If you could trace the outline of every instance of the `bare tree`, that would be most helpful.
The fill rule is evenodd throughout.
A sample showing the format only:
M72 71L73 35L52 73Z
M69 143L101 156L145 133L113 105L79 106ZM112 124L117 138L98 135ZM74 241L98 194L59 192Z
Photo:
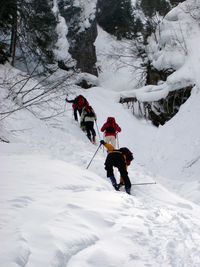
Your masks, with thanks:
M10 78L8 74L0 84L0 87L8 89L8 93L4 100L10 101L11 105L2 105L0 112L0 122L12 114L23 109L27 109L39 118L43 118L42 117L40 110L45 108L46 114L48 113L47 117L51 115L53 109L53 116L55 116L55 112L60 113L63 108L59 106L55 107L58 99L60 104L60 100L64 100L67 93L69 93L70 87L73 87L73 85L70 78L71 78L75 75L74 72L64 72L63 70L64 75L58 75L58 68L52 73L41 77L32 72L32 75L24 74L23 77L20 73L15 77ZM13 79L18 80L13 83Z
M186 7L183 7L184 12L190 14L190 16L194 19L198 21L200 20L200 0L191 0L191 1L186 3L185 6Z

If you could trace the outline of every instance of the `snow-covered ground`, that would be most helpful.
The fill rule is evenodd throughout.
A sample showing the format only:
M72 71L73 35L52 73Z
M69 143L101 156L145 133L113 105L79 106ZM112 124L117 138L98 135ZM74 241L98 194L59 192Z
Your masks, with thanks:
M200 153L199 120L200 108L199 71L200 57L198 52L200 36L198 26L195 19L188 39L184 36L184 43L187 47L187 57L177 63L181 62L180 69L169 79L169 83L185 81L189 75L196 85L189 100L183 105L177 115L162 127L156 128L146 121L138 120L132 116L131 112L118 103L120 95L124 91L134 88L135 83L130 80L132 75L131 70L118 68L112 57L107 60L103 57L99 60L103 67L100 77L100 87L75 92L84 95L92 105L97 114L97 146L91 144L73 119L71 104L67 104L65 112L48 120L40 120L32 113L25 109L12 114L0 122L0 138L8 139L10 143L0 142L0 263L0 267L148 267L200 267L200 197L199 193ZM105 174L104 165L106 150L100 149L88 169L86 169L97 148L102 135L98 130L109 116L114 116L122 131L119 135L119 146L126 146L132 150L135 158L128 170L132 184L150 182L157 182L151 185L133 185L131 197L123 191L115 192ZM11 75L17 82L17 71L8 65L0 67L0 90L1 111L14 107L12 100L6 100L7 90L2 79ZM113 39L100 30L96 45L98 52L108 52L112 50ZM154 53L156 63L160 62L168 54L168 59L175 60L179 58L179 53L170 54L164 49L161 53L158 49L158 54ZM177 14L186 22L182 12L174 11L166 19L176 22ZM63 109L65 96L61 93L55 103ZM181 25L189 29L192 24L184 23ZM44 118L46 114L44 107L40 110ZM37 82L30 80L30 86ZM114 174L119 179L118 171ZM69 92L73 93L73 86Z
M169 191L158 182L163 179L155 175L146 168L155 159L151 149L160 130L143 121L139 121L133 117L131 113L118 103L118 93L101 87L97 87L82 92L94 108L98 117L98 122L99 129L108 116L114 116L123 130L119 135L120 146L127 146L134 152L135 160L129 168L129 174L132 183L157 182L157 185L133 186L131 197L124 192L115 192L105 174L104 163L106 152L100 149L87 171L86 167L98 147L91 144L72 118L71 104L68 104L65 113L47 122L41 121L32 114L24 110L14 113L4 121L2 131L11 142L8 144L0 142L0 163L1 167L0 196L0 242L1 250L0 267L15 267L19 266L34 267L46 266L57 267L67 266L96 267L168 266L200 266L200 209L198 205ZM168 169L176 165L177 161L171 166L164 165L161 167ZM176 122L171 121L171 130L175 126Z

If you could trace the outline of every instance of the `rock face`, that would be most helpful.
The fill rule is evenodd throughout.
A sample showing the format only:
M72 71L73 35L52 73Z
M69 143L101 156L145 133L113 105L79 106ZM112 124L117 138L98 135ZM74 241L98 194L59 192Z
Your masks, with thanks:
M94 43L97 36L96 10L96 4L94 0L91 4L86 1L87 3L84 4L83 2L68 0L60 0L58 5L59 7L60 13L65 19L66 23L68 27L68 31L67 38L70 45L69 51L72 56L77 62L76 67L78 69L82 72L86 72L98 76L96 65L95 65L97 60L95 48ZM84 5L90 5L92 7L90 13Z
M149 61L146 68L147 73L146 80L146 85L156 85L161 81L166 81L168 76L172 74L175 70L171 69L167 69L159 70L155 69L150 63Z
M76 59L77 63L76 67L82 71L80 72L85 72L98 76L96 65L95 65L97 60L96 56L96 52L94 44L95 40L97 36L97 29L96 20L94 20L91 25L91 27L87 29L83 32L78 33L74 35L72 41L69 51L74 59ZM69 32L69 36L75 32Z
M137 118L141 118L152 121L152 124L155 126L163 125L173 117L179 110L181 105L185 103L189 97L190 97L193 86L192 85L184 88L180 88L179 90L171 91L165 99L162 99L158 101L148 102L143 102L139 101L136 97L133 97L121 98L119 102L125 105L130 109L132 110L133 115L137 117Z

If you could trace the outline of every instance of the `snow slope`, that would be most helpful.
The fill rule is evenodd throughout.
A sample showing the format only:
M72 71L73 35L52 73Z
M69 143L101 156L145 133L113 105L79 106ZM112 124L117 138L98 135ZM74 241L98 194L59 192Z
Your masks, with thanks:
M26 109L14 113L0 122L0 137L8 139L11 143L0 142L0 252L0 267L123 267L200 267L200 196L199 175L200 171L199 106L200 97L199 86L199 52L199 26L196 22L189 24L178 10L168 16L168 22L175 17L183 18L183 26L189 29L190 37L184 36L188 50L188 57L181 61L175 50L174 56L168 53L169 58L180 63L180 70L168 80L169 84L186 81L189 76L196 85L189 100L183 105L177 115L163 127L155 128L145 121L138 120L118 102L122 90L134 88L135 83L130 80L131 70L116 68L113 58L107 60L101 58L104 67L100 77L101 86L84 91L76 91L76 94L84 94L96 111L98 119L97 135L99 140L103 137L98 131L108 116L114 116L123 131L118 135L120 146L127 146L133 151L135 160L128 170L132 184L157 181L157 184L141 186L133 184L131 197L123 192L115 192L105 174L104 165L106 153L103 149L99 150L88 170L86 168L98 147L91 144L72 118L71 104L67 105L65 112L49 120L40 120ZM96 44L98 51L108 52L112 49L113 39L105 44L106 37L102 31ZM7 91L1 79L0 86L1 111L14 106L13 102L6 100ZM10 67L0 65L0 78L9 74L16 78L16 71ZM65 96L60 95L56 102L62 108ZM155 63L162 62L163 55L155 55ZM114 175L119 179L117 170ZM164 35L164 40L171 40ZM73 93L73 88L69 91ZM45 114L45 110L40 110Z
M1 250L0 267L44 267L65 267L101 267L166 266L191 266L196 267L200 265L200 217L199 206L169 191L160 184L141 186L132 186L132 197L123 192L115 192L105 175L104 164L106 153L101 148L88 170L85 169L97 148L89 142L84 134L73 120L71 113L71 105L68 105L64 114L45 122L38 119L32 114L25 110L14 113L0 126L10 139L11 143L0 143L0 166L1 170L0 191L0 242ZM100 127L108 116L115 116L117 121L122 128L119 138L120 146L127 146L134 151L135 160L129 170L131 183L154 182L156 177L143 166L148 162L152 161L150 152L158 129L145 122L139 121L132 116L123 106L117 103L118 93L99 87L82 92L93 106L98 116L98 126Z
M200 98L200 77L199 73L200 63L200 11L200 0L189 0L181 3L170 11L164 18L161 24L158 25L156 32L148 40L147 50L149 58L156 69L161 70L171 69L175 70L172 74L168 76L166 82L162 81L157 85L150 85L138 88L135 84L128 79L130 72L130 68L121 70L120 68L115 69L111 75L108 68L112 68L109 60L104 60L103 66L107 66L106 71L101 74L105 80L103 85L116 91L120 91L120 95L126 97L136 97L140 102L155 101L166 97L170 91L177 90L189 86L194 87L192 91L192 95L182 107L176 116L162 127L156 130L151 130L146 134L147 129L141 132L140 123L133 122L136 126L133 133L127 129L128 135L127 139L134 143L133 149L136 149L136 154L140 163L146 166L147 169L152 171L154 177L167 188L192 201L200 203L199 187L200 169L200 139L199 135L200 129L199 122L200 110L199 106ZM114 41L100 31L97 41L97 51L110 51ZM106 38L110 41L108 46ZM125 46L124 51L128 50ZM118 64L112 64L116 67Z

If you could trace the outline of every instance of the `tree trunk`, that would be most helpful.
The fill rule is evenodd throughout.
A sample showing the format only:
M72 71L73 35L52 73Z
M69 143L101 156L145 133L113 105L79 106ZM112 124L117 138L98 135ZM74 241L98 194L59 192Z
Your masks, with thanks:
M12 27L11 38L10 49L11 61L11 65L14 66L15 58L16 50L17 34L17 3L15 0L14 6L15 6L13 14L13 22Z

